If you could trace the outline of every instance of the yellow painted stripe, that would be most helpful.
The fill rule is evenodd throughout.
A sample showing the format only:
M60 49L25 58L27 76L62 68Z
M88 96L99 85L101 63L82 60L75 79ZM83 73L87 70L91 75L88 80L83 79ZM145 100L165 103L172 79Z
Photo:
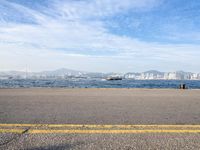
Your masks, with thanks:
M146 133L200 133L200 130L29 130L28 133L31 134L129 134Z
M59 128L64 127L68 128L66 127L73 128L79 128L83 127L88 128L132 128L136 127L147 128L149 127L154 128L200 128L200 125L97 125L81 124L0 124L0 127L52 127Z
M24 132L26 130L20 129L0 129L0 133L16 133L20 134Z
M29 130L25 133L32 134L130 134L147 133L200 133L200 130ZM18 133L20 134L24 132L24 130L18 129L0 129L0 133Z
M135 127L140 128L149 128L147 127L156 128L177 128L175 127L180 128L200 128L200 125L83 125L63 124L60 125L56 124L55 125L51 124L49 125L45 125L48 127L69 127L73 128L78 127L93 128L137 128Z

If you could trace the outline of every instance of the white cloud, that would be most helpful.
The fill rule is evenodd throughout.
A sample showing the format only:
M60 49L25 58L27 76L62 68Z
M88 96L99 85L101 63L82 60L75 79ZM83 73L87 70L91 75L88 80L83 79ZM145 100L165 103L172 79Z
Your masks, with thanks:
M52 4L53 10L48 7L48 14L56 14L56 16L48 15L38 11L17 4L5 2L9 6L25 14L29 14L34 19L37 24L24 24L17 22L9 22L0 24L0 68L3 70L17 69L22 71L27 65L32 71L54 69L61 67L75 68L76 69L94 71L129 71L130 68L139 71L152 68L153 69L162 68L161 63L166 69L170 65L177 64L177 68L173 66L172 69L181 69L182 65L187 69L192 65L191 69L194 70L200 62L199 63L198 57L200 53L196 50L200 48L198 45L165 45L157 43L149 43L128 37L115 35L109 32L100 18L105 17L132 9L142 9L147 10L157 4L158 0L126 0L122 1L118 0L98 0L94 1L56 1ZM190 61L196 61L196 64Z
M112 15L118 13L126 11L131 9L132 10L147 10L151 8L156 5L159 1L157 0L122 0L124 1L118 0L95 0L93 1L88 0L84 1L67 1L67 2L63 4L64 3L57 2L56 5L58 9L61 9L61 13L64 17L73 18L71 19L78 18L82 18L99 17L103 17Z

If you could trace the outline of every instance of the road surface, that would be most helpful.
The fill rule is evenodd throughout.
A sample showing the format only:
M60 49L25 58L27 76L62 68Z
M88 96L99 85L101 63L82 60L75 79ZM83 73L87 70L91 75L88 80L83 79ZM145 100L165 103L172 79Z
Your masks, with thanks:
M45 149L200 149L200 90L183 90L161 89L0 89L0 149L28 149L32 150Z

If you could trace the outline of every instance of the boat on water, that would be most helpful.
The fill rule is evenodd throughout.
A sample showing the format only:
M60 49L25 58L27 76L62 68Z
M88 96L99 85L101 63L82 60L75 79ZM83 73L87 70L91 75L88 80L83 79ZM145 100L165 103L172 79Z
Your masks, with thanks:
M122 80L122 77L115 76L117 77L109 77L105 79L109 81L116 80Z

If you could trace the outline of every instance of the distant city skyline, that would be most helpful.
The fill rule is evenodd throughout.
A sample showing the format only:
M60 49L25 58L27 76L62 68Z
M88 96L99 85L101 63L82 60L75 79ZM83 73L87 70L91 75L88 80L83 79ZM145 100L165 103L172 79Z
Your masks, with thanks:
M120 73L112 72L108 73L96 72L86 72L78 70L74 70L63 68L60 69L47 71L39 72L20 72L16 71L0 72L0 80L15 79L84 79L93 79L91 78L98 79L105 79L111 77L116 77L121 79L125 79L144 80L200 80L200 72L198 73L186 72L182 71L168 72L162 72L155 70L151 70L143 72L134 72Z
M93 72L120 72L124 73L129 71L140 72L147 70L158 70L164 72L171 72L181 70L192 72L199 73L200 59L200 1L192 0L97 0L77 0L79 1L69 0L65 1L61 0L0 0L0 71L9 71L11 70L37 72L47 70L54 70L60 68L68 68L78 70Z

